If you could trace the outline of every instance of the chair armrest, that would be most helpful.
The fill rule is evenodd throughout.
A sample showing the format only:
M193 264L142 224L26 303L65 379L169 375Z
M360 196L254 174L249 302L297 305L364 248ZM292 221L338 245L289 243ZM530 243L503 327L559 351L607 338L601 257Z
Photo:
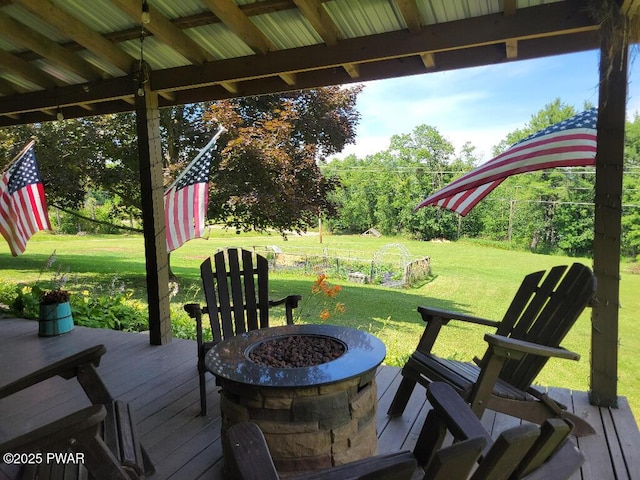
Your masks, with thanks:
M463 458L469 455L467 464L457 466L466 473L484 449L489 447L493 442L490 435L483 426L478 418L471 410L467 404L451 385L443 382L433 382L427 386L427 397L432 406L423 425L414 449L414 454L419 464L432 473L436 469L444 466L443 462L448 463L444 457L440 458L438 456L446 436L450 433L456 441L465 442L470 442L460 453Z
M197 318L198 313L202 314L202 309L199 303L190 303L188 304L183 305L183 309L187 312L190 318Z
M188 314L190 318L194 319L196 323L196 339L198 347L199 357L199 361L202 361L202 358L206 352L210 347L204 340L202 317L203 313L207 313L207 306L204 310L199 303L195 303L184 304L183 308ZM217 343L218 340L214 338L213 344ZM215 337L216 335L212 327L212 333ZM204 368L201 364L198 368Z
M88 407L8 441L0 445L0 453L13 452L17 452L34 453L43 449L50 445L58 444L69 441L77 434L91 429L95 429L95 435L99 431L100 425L106 416L106 408L102 405L93 405Z
M482 363L482 367L471 396L471 408L479 418L485 409L504 363L509 359L518 360L528 354L566 359L577 360L581 357L577 354L562 348L550 347L529 342L510 338L494 334L485 334L484 338L489 345Z
M490 346L495 354L506 357L518 359L526 354L530 354L548 357L554 357L564 359L577 360L581 359L579 354L560 347L551 347L493 334L485 334L484 338Z
M299 303L302 299L302 295L288 295L287 297L277 300L269 300L269 306L276 306L284 304L288 307L293 308L297 308Z
M270 300L269 303L269 307L285 304L285 311L286 321L288 325L293 325L293 309L297 308L300 300L301 302L302 296L300 295L290 295L282 299L274 301Z
M52 377L57 376L68 379L76 376L79 368L84 365L91 364L98 366L102 356L106 351L105 345L97 345L89 348L51 364L0 388L0 398L4 398L12 394Z
M494 442L490 435L483 426L479 419L471 410L466 402L455 390L451 385L443 382L433 382L427 388L427 397L432 406L438 413L441 418L445 421L447 428L452 434L456 440L466 440L472 438L478 437L486 439L488 445Z
M424 321L426 322L435 317L444 320L443 324L447 324L449 320L454 320L463 321L471 323L489 326L498 328L499 322L457 312L449 311L432 307L423 306L419 306L418 309L422 316Z
M459 313L426 306L419 306L418 311L422 316L423 321L426 323L425 329L418 344L416 350L424 354L429 354L440 332L441 328L451 320L457 320L494 327L496 329L500 322L497 322Z

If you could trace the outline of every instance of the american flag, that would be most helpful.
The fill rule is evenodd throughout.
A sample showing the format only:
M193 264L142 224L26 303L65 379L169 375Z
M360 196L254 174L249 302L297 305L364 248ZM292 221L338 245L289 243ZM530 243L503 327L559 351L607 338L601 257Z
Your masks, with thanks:
M8 243L13 256L17 256L24 252L27 241L39 230L50 230L50 226L44 190L38 167L35 159L34 142L30 142L23 150L4 174L0 182L0 232Z
M214 151L215 141L224 130L221 126L211 141L207 144L174 182L165 192L164 197L165 221L166 228L167 248L169 252L173 251L189 240L200 237L204 234L208 199L208 189L209 173Z
M480 201L509 176L516 174L557 167L583 166L594 165L597 145L597 108L592 108L566 120L552 125L531 135L523 140L513 145L503 153L461 177L442 189L423 200L414 210L430 205L437 206L456 212L464 216Z

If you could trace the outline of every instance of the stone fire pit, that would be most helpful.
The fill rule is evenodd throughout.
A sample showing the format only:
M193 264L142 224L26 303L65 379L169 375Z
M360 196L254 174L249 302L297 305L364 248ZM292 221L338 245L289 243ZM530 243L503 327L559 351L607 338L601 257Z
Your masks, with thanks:
M343 464L373 455L377 452L376 411L377 403L375 372L387 353L380 339L360 330L329 325L295 325L256 330L223 341L208 353L205 362L208 369L217 376L221 387L222 439L226 451L226 430L235 423L250 421L258 424L264 433L276 466L281 473L297 472Z

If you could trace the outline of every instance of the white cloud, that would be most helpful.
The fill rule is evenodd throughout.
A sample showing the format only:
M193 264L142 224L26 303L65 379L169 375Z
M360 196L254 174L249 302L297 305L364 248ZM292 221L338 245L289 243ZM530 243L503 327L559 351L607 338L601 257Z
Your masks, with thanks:
M476 147L476 152L483 161L490 159L492 148L505 138L508 133L524 126L536 112L557 98L579 110L586 100L598 104L598 51L582 53L495 65L369 82L358 97L357 109L362 115L357 131L356 144L347 146L337 157L341 158L352 153L361 158L387 149L392 135L411 133L419 125L431 125L459 151L466 141ZM639 67L631 62L628 110L630 119L640 109L640 83L635 81Z

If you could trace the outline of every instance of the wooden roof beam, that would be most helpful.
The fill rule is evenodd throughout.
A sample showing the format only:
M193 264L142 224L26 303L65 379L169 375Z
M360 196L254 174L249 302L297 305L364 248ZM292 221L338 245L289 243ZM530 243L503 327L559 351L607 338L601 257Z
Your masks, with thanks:
M360 68L359 64L344 64L342 66L350 77L354 79L359 78L360 76Z
M157 93L160 95L160 96L171 102L175 101L175 99L176 97L174 92L170 91L165 91Z
M135 88L130 78L118 78L89 85L88 91L85 86L68 86L57 89L54 96L45 91L5 97L0 97L0 115L19 115L18 121L0 116L0 126L34 123L52 119L35 110L41 108L56 108L58 104L65 105L65 118L87 117L87 111L72 105L90 101L95 108L93 114L106 114L133 110L130 100L134 98ZM352 79L343 69L329 68L297 73L295 86L289 86L276 76L253 78L239 83L241 94L249 96L290 91L302 88L315 88L325 85L337 85L424 73L424 65L419 56L404 57L359 64L360 78ZM600 44L598 30L567 35L561 43L554 37L530 39L519 42L519 59L528 59L595 49ZM437 64L433 71L443 71L506 62L504 51L497 43L466 50L450 50L437 53ZM214 85L209 84L175 91L176 101L160 100L161 107L190 103L219 100L237 97L239 93L232 93L222 87L219 83ZM126 105L122 97L129 99Z
M215 59L208 52L172 23L159 11L150 4L149 9L150 22L144 25L144 28L156 36L163 42L179 53L193 64L200 65L208 61L212 61ZM138 22L141 22L141 2L132 2L129 0L111 0L115 5L129 15Z
M269 39L264 35L238 6L231 0L202 0L205 5L236 35L255 52L263 54L276 49Z
M14 55L3 50L0 50L0 65L7 70L34 84L46 89L53 88L60 84L56 79L34 66L30 63L25 61Z
M418 31L422 28L422 21L420 13L415 0L396 0L396 3L404 20L407 25L409 32L414 33Z
M436 65L435 58L435 54L433 53L421 53L420 56L425 67L425 68L429 69L433 69Z
M517 0L504 0L503 7L504 16L505 15L512 15L516 13L517 5Z
M515 39L510 39L505 42L506 49L506 58L512 60L512 59L516 59L518 56L518 41Z
M86 80L97 80L101 76L95 67L74 53L66 49L38 32L15 20L7 14L0 12L0 30L3 36L9 37L15 42L25 47L38 53L48 60L61 66L77 74Z
M323 6L323 2L314 0L294 0L294 2L305 19L310 23L313 28L323 40L326 45L330 47L335 47L344 37ZM346 64L342 66L351 78L359 78L359 68L357 64Z
M507 59L516 59L518 55L517 46L517 40L513 39L508 39L505 44L505 51ZM517 0L504 0L503 11L505 16L510 16L516 14L517 4Z
M627 17L631 18L635 15L640 14L640 0L622 0L621 10Z
M599 27L584 11L568 9L565 4L549 4L531 8L509 17L496 14L445 23L426 26L415 34L407 35L405 31L391 32L369 37L346 39L340 42L340 48L328 48L324 45L313 45L285 51L276 51L263 56L225 59L210 63L198 68L187 66L154 73L152 81L154 90L176 90L229 81L233 82L276 75L286 72L297 72L342 66L346 64L362 63L398 57L408 57L425 53L425 45L429 45L429 53L439 54L448 50L464 49L478 46L503 44L508 40L514 38L520 42L529 39L550 37L557 39L556 34L560 28L563 35L582 32L597 31ZM188 76L191 80L190 86L184 82ZM465 34L450 34L461 31Z
M235 94L239 94L240 90L238 82L220 82L220 85L226 90L230 93Z
M19 91L11 82L10 82L1 77L0 78L0 95L6 96L7 95L12 95L20 92Z
M334 47L343 36L333 21L324 8L321 2L314 0L293 0L300 12L323 40L326 45Z
M295 73L287 73L285 74L280 74L279 76L287 85L291 86L295 86L297 83L297 74Z
M49 0L14 0L47 22L62 34L69 37L95 55L104 59L125 73L130 72L132 64L136 59L121 49L114 43L88 27L74 16L55 5Z
M247 16L232 0L202 0L205 5L237 36L255 52L258 54L265 54L278 49L271 41ZM288 85L295 85L296 80L295 73L284 73L279 75L282 80Z

